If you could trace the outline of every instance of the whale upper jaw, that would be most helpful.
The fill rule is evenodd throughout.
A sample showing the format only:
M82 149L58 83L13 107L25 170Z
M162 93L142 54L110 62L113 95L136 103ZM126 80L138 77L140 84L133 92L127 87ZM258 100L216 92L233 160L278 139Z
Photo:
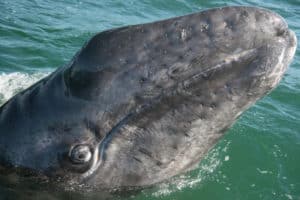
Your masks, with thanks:
M68 64L23 92L19 93L0 108L0 162L4 166L28 169L60 180L74 187L83 183L94 188L107 188L150 185L159 182L190 169L198 163L208 151L243 112L259 99L276 87L294 56L297 44L295 33L288 29L286 22L278 15L268 10L251 7L224 7L142 25L135 25L107 31L95 35ZM93 154L91 163L83 168L69 161L70 149L77 145L88 145Z

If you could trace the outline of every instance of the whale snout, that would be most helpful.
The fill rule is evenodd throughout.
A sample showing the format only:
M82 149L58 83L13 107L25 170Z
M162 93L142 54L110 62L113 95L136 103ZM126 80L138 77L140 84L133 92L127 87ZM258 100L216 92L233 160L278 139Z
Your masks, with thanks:
M212 40L214 45L221 50L214 54L226 61L234 62L236 68L232 67L226 74L230 74L239 71L234 78L228 78L227 84L239 89L238 93L243 94L247 93L258 98L275 88L281 79L288 66L291 62L296 50L297 44L297 39L295 33L289 29L288 25L284 19L279 15L269 10L252 7L227 7L219 19L214 19L217 24L224 24L222 25L215 25L216 29L213 29Z
M297 44L297 39L295 33L287 27L287 25L283 18L282 18L276 14L272 13L275 20L274 31L274 37L269 37L267 42L263 45L260 45L257 49L257 55L250 65L250 68L254 69L248 73L249 76L252 80L252 82L259 83L256 87L264 87L266 92L270 92L274 88L276 87L284 74L287 68L291 62L296 50Z

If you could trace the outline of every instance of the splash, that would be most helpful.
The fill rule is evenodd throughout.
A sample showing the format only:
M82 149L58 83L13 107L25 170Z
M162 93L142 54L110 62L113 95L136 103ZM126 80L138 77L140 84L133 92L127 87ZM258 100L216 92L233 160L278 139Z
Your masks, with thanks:
M151 196L158 197L167 196L174 192L181 191L190 188L192 189L199 186L201 182L206 180L212 178L218 179L218 177L214 177L220 175L214 173L222 164L224 161L228 161L229 156L226 154L229 146L231 142L223 140L224 144L220 144L213 148L201 162L196 169L189 173L185 175L178 176L166 183L162 183L155 187L155 191L151 193Z
M4 103L14 95L19 92L27 88L41 79L49 74L50 73L40 73L42 72L30 74L28 73L14 72L12 73L0 73L0 106Z

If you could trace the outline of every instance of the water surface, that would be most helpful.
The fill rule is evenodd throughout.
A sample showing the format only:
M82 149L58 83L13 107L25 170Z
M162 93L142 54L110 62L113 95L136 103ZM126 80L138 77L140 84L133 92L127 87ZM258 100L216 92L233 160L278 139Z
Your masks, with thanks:
M17 92L27 87L53 71L57 68L67 63L89 38L96 33L111 28L132 24L143 23L181 15L213 7L233 5L248 5L265 7L277 12L286 19L291 29L295 31L299 39L300 33L300 0L236 0L232 1L218 0L163 0L141 1L125 0L106 1L52 0L0 0L0 105ZM293 199L300 200L300 51L297 51L293 63L288 70L278 88L269 95L261 100L246 112L242 116L201 163L197 169L187 174L175 178L169 183L160 184L150 189L145 189L141 193L133 194L128 198L133 200L156 199L174 200L183 199L209 199L232 200L236 199L249 200L288 200ZM64 194L60 195L8 190L0 187L0 199L6 195L13 199L28 193L30 199L73 199L72 194ZM86 194L79 198L92 199L98 199L96 194Z

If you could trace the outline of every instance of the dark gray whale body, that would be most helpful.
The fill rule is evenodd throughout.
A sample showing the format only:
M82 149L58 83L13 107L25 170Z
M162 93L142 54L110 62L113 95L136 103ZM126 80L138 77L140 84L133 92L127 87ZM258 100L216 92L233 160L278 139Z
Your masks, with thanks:
M151 185L193 168L234 122L240 114L277 85L295 53L296 45L295 35L280 16L268 10L251 7L224 7L205 11L152 23L119 28L102 32L94 36L68 64L14 97L0 108L0 169L6 173L8 169L17 172L30 171L32 176L38 176L51 181L74 187L83 185L93 189L106 189L124 187Z

